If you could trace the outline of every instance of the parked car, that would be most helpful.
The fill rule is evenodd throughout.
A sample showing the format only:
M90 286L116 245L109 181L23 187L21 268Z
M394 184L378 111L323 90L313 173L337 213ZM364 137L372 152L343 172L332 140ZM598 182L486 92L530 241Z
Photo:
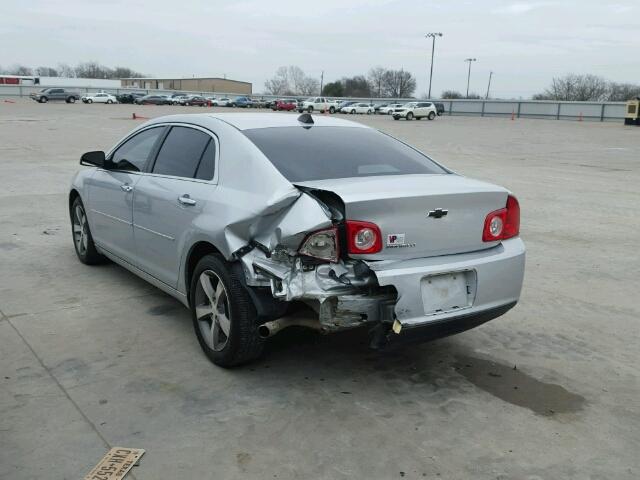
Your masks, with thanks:
M275 111L285 110L286 111L291 111L296 109L298 105L296 99L279 99L275 101L275 102L272 108Z
M232 107L246 108L250 108L253 107L253 102L249 97L244 96L240 96L236 97L227 103L227 106Z
M371 114L373 111L373 106L369 104L360 102L362 103L354 103L345 107L342 107L341 112L344 113L357 114L355 113L364 114Z
M374 346L416 337L435 338L461 332L504 314L518 302L523 281L525 248L519 236L520 211L517 199L505 188L457 175L408 145L362 124L319 115L238 114L176 115L155 118L131 131L108 152L85 152L80 162L97 168L82 169L74 176L68 199L73 243L78 259L85 264L99 264L106 256L174 297L191 309L195 333L205 354L217 365L228 367L250 361L261 354L266 339L285 327L300 325L327 333L358 327L371 333Z
M264 98L257 99L253 98L252 100L251 98L253 108L266 108L267 102Z
M212 106L221 106L225 107L229 105L230 99L226 97L222 98L220 98L213 101L212 102Z
M116 98L119 103L130 104L134 103L134 102L136 98L140 98L146 95L145 93L133 92L131 93L124 93L116 95Z
M399 103L395 103L393 104L389 104L386 106L379 109L378 113L383 114L392 114L396 108L400 108L404 105Z
M178 92L169 95L166 95L168 99L171 103L173 105L177 105L180 103L180 99L185 97L186 95L183 93L176 93Z
M165 105L171 105L171 100L167 97L163 95L151 94L152 95L147 95L135 99L133 103L140 104L144 104Z
M438 102L434 103L434 104L436 108L437 115L439 116L443 115L445 111L445 107L443 103Z
M49 101L64 101L67 103L73 103L80 99L80 95L76 92L72 92L62 88L46 88L36 92L30 94L30 98L40 103L45 103Z
M352 101L340 101L342 102L338 102L336 111L343 113L346 113L341 110L346 107L354 104L358 102Z
M328 99L324 97L311 97L306 100L298 104L298 112L305 112L311 113L315 111L323 112L327 111L332 114L336 112L337 106L337 102Z
M100 103L113 104L118 102L117 98L113 95L108 93L99 93L83 95L81 99L83 103Z
M179 102L180 104L186 106L207 106L210 102L202 96L196 95L188 95L188 96L181 98Z
M373 105L374 113L377 114L379 113L380 108L383 108L387 106L389 104L383 103L378 103L380 104L375 104Z
M394 108L393 115L394 120L398 120L403 117L407 120L412 120L414 119L419 120L425 117L432 121L437 115L436 107L430 102L409 102L398 108Z

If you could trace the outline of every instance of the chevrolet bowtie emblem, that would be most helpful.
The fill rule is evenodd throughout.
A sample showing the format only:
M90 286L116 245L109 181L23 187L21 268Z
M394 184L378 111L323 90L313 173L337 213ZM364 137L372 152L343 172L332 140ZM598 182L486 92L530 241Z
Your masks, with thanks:
M448 210L446 210L441 208L437 208L428 212L428 217L430 217L438 219L448 214Z

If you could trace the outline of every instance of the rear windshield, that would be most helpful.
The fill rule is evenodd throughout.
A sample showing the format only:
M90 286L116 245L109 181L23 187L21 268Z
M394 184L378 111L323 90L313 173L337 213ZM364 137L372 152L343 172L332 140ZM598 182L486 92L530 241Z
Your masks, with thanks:
M290 182L385 175L424 174L442 174L448 172L420 152L387 135L372 129L351 127L279 127L273 128L250 129L242 131L265 155Z

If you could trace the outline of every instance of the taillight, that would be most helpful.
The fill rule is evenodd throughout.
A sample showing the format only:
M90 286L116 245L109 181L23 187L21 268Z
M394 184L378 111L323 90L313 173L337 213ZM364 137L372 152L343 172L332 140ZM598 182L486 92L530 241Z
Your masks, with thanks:
M339 253L337 229L335 227L314 232L308 235L302 243L299 249L300 254L315 258L332 262L338 262L339 257Z
M382 249L382 236L379 228L375 223L360 221L346 220L347 244L347 251L351 254L368 254L380 252Z
M520 210L518 200L513 196L509 195L507 199L506 207L489 213L485 219L482 240L488 242L503 240L517 236L519 234L520 218Z

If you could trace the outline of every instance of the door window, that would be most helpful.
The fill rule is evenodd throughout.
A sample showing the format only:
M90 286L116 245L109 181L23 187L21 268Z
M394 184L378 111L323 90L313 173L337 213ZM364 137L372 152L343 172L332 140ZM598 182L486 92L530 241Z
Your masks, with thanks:
M195 178L205 180L212 180L214 176L215 168L215 151L216 153L215 142L211 138L203 154L198 167Z
M197 170L204 152L211 139L209 135L199 130L186 127L172 127L163 144L157 156L153 169L153 173L190 178L195 178Z
M156 143L164 131L164 127L155 127L143 131L128 140L115 151L111 158L112 162L115 164L115 168L121 170L138 171L142 171Z

